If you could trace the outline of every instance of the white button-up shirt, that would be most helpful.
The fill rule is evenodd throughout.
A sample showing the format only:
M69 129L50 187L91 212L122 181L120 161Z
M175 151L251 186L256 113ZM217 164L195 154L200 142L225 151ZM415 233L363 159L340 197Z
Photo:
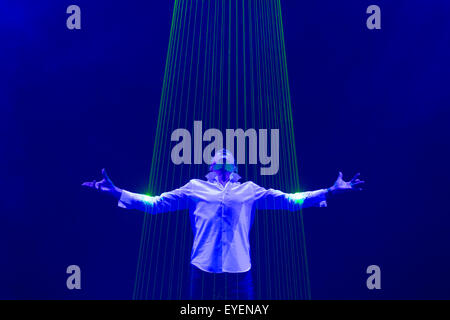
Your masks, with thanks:
M191 221L194 232L194 239L191 256L191 263L203 271L216 273L227 272L234 273L247 271L251 268L249 235L255 209L281 209L293 211L312 206L326 206L326 189L292 194L285 193L278 190L263 188L250 181L241 184L237 173L232 173L230 179L224 187L218 180L215 173L211 172L206 176L208 180L193 179L180 188L152 197L123 190L118 206L129 209L138 209L152 214L189 209Z

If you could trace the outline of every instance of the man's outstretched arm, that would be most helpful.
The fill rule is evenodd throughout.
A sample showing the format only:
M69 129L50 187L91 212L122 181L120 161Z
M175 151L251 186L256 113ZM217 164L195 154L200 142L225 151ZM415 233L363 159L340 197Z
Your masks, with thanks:
M118 203L119 207L130 209L135 209L154 214L185 209L187 209L189 205L190 193L190 182L182 187L169 192L165 192L159 196L151 196L130 192L116 187L108 176L105 169L102 169L103 180L99 181L84 182L82 186L88 187L113 196L119 201Z
M360 174L358 173L348 182L344 181L342 172L339 172L338 178L331 188L323 189L313 191L294 193L285 193L281 191L273 189L266 189L254 184L255 192L255 205L257 209L281 209L293 211L309 207L324 207L328 204L326 201L330 195L335 195L351 191L357 191L362 190L361 185L365 183L358 178Z

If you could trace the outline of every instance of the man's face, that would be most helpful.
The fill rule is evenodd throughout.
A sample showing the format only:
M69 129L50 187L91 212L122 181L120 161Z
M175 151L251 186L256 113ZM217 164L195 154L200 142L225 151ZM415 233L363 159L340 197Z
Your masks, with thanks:
M232 153L225 149L222 150L218 152L217 152L212 161L210 168L211 171L214 172L219 175L226 180L228 180L231 174L232 173L236 171L235 161L233 156Z
M213 171L230 172L231 174L234 170L234 164L229 164L225 163L223 164L219 163L215 163L214 165L213 163Z
M217 163L213 163L212 166L212 171L218 174L219 175L225 176L227 179L231 174L231 173L235 171L235 167L234 164L226 163L226 159L224 157L223 161L218 161Z

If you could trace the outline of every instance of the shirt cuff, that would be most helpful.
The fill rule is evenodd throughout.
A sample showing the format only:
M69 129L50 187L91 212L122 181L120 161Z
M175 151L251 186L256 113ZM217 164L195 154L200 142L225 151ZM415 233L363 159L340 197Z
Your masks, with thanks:
M118 202L118 205L119 207L129 209L127 208L132 208L133 201L135 201L136 200L132 193L125 190L122 190L121 196Z
M318 206L319 207L327 207L327 201L326 197L328 190L326 189L321 189L319 190L313 191L308 195L308 199L312 200L314 204Z

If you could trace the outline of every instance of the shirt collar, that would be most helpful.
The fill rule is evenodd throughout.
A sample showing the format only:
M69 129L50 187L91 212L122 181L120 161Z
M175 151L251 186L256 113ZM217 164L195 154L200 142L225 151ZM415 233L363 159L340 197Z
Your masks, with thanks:
M205 176L207 178L208 182L213 182L218 181L218 175L216 172L212 171ZM241 177L240 175L234 172L230 174L230 181L234 183L235 181L236 183Z

